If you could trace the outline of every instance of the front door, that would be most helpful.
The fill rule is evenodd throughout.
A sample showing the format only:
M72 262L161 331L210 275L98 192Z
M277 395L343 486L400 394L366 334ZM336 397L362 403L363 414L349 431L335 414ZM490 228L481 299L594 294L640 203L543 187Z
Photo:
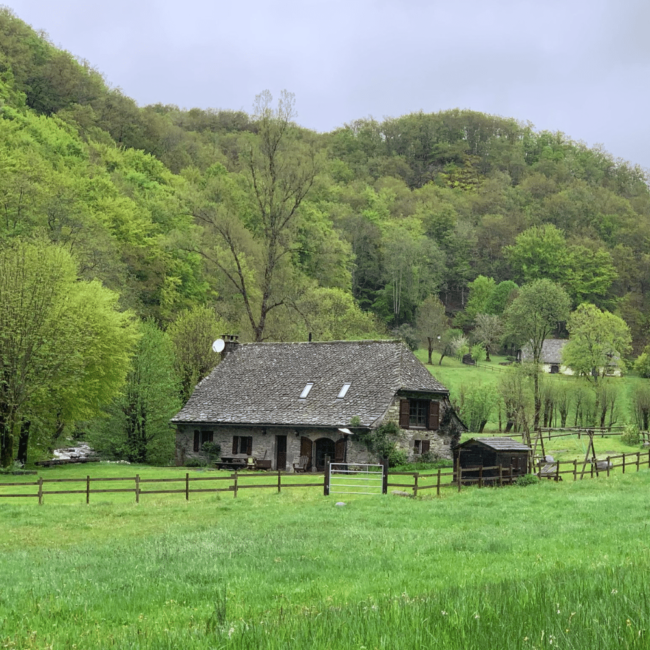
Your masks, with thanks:
M316 451L316 466L318 471L325 470L326 458L329 457L330 462L334 462L335 454L335 442L328 438L321 438L315 441Z
M301 437L300 457L305 456L308 458L307 465L305 468L307 471L311 470L312 464L312 443L310 439L306 437Z
M286 471L287 435L276 435L276 470Z

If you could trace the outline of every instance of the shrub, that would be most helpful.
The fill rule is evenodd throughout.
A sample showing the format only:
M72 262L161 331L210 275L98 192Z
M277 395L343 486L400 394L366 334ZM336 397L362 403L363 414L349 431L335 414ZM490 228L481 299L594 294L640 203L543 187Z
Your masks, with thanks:
M206 461L204 459L198 458L189 458L191 459L187 459L185 463L185 467L203 467L206 465Z
M632 424L628 424L625 428L624 432L621 436L621 443L631 446L636 446L640 444L641 440L639 429L636 425Z
M211 442L205 442L202 446L202 451L207 457L209 462L213 463L220 458L221 450L221 445L217 443Z
M534 474L526 474L521 476L516 479L516 485L523 487L539 483L539 477Z
M478 433L482 432L498 400L497 392L494 386L477 384L468 388L462 386L460 392L460 406L459 410L461 419L469 429L470 432Z
M637 359L634 365L635 370L639 373L640 376L646 378L650 378L650 346L646 346L643 352Z

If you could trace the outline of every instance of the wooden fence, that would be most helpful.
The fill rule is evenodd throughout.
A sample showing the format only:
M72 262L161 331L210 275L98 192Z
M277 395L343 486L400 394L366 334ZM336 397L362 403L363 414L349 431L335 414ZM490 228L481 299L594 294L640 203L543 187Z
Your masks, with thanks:
M155 494L184 494L186 501L190 500L190 494L232 492L235 499L241 489L273 489L280 493L283 489L300 488L320 488L327 494L327 473L296 474L277 471L264 473L235 472L227 476L191 476L187 472L184 477L143 479L138 475L131 477L93 478L89 476L79 478L47 479L40 478L34 482L0 482L0 487L36 488L36 492L0 493L0 498L23 497L38 499L38 504L43 505L45 495L70 494L85 495L86 504L90 503L90 494L117 493L133 493L138 504L142 495ZM522 475L511 467L495 466L479 466L470 468L445 468L430 472L389 472L387 488L407 488L415 498L423 491L434 490L438 497L446 487L461 491L462 487L478 486L478 488L503 486L513 483ZM650 451L609 456L605 459L584 462L576 461L558 461L540 468L535 473L539 478L559 481L568 475L575 481L590 478L609 477L612 471L621 469L623 474L630 471L638 471L643 467L650 467ZM93 488L94 484L106 482L132 482L135 486L120 488ZM49 484L83 483L85 488L69 490L48 489ZM150 484L183 483L182 487L173 489L147 489ZM304 482L307 477L323 477L322 481ZM215 487L194 487L195 484L205 485L216 481ZM390 480L394 477L406 477L397 479L398 483ZM407 477L411 477L412 482L406 483ZM257 483L262 478L265 483Z
M116 493L133 493L138 504L142 495L157 494L183 494L189 502L190 494L232 492L236 499L240 489L274 489L279 493L283 489L301 487L313 487L324 489L324 481L304 482L305 477L317 477L324 476L323 472L316 473L300 474L277 471L264 473L236 472L226 476L192 476L187 472L184 477L172 478L142 478L138 475L129 477L93 478L89 476L77 478L47 479L40 478L36 481L26 482L0 482L0 487L9 487L24 488L28 486L36 487L36 492L0 493L0 498L23 497L37 498L39 504L43 504L44 496L60 494L83 494L88 505L91 494ZM93 486L99 483L118 482L132 482L134 487L99 488ZM83 483L83 489L48 489L50 484L61 484L63 483ZM183 483L182 487L171 489L148 489L151 484L165 484L163 487L171 483ZM211 482L218 482L213 486L207 487ZM258 483L259 479L264 479L265 483ZM227 486L224 482L231 482Z

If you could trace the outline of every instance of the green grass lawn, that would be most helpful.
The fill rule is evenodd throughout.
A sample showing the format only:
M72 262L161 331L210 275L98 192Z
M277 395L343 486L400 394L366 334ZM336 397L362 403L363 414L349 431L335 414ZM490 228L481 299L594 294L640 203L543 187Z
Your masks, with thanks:
M346 507L336 507L337 496L323 497L319 488L269 491L193 495L188 504L182 495L148 495L136 506L132 494L96 495L87 507L83 495L48 495L43 506L0 499L0 648L477 648L648 648L650 593L646 578L650 564L649 505L650 471L645 471L606 479L481 490L446 491L443 498L345 497ZM103 476L182 476L186 470L104 465L41 470L43 477Z

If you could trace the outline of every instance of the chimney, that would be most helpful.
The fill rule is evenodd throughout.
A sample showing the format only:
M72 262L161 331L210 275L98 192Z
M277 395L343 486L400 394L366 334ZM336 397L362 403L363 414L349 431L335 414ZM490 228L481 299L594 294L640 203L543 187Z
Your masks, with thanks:
M221 353L222 357L222 360L228 355L235 351L239 345L238 340L238 336L234 335L230 335L224 334L222 337L224 341L225 345L223 352Z

